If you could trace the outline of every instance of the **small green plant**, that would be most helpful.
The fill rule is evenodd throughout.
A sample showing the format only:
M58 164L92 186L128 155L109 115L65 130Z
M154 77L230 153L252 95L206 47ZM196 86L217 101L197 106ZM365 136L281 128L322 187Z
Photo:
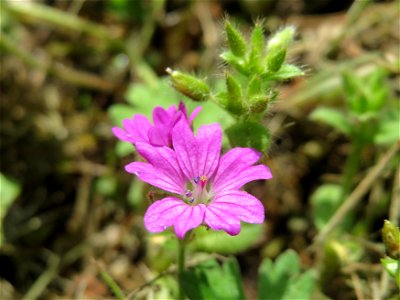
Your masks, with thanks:
M292 250L288 250L280 255L274 263L271 259L264 259L259 268L258 287L258 299L268 300L297 299L312 299L312 295L316 282L316 273L313 269L303 272L301 268L298 254ZM233 258L229 258L220 265L214 260L208 260L184 272L180 279L187 295L191 299L246 299L241 282L242 282L238 262Z
M316 272L312 270L301 272L300 262L299 257L295 251L291 250L287 250L278 257L274 263L269 259L265 259L262 263L259 270L260 274L259 279L258 293L259 299L311 299L314 287L316 283Z
M314 221L318 229L321 230L352 190L354 186L354 177L358 172L362 158L362 153L366 146L373 144L382 146L394 144L400 137L398 118L396 114L395 101L390 98L389 89L385 82L385 72L379 69L365 78L355 76L347 72L343 74L343 83L345 103L344 109L340 109L321 106L315 109L310 116L311 120L321 122L326 124L348 137L351 142L351 151L344 166L342 180L341 184L325 184L318 187L311 197L311 202L313 206L314 216ZM351 215L344 220L342 228L347 228L351 223Z
M207 80L179 71L168 69L173 87L178 91L194 101L211 101L226 111L234 118L235 122L225 130L231 146L251 147L266 152L270 144L270 136L268 130L260 123L278 94L275 88L277 82L284 81L295 77L304 75L303 71L295 65L285 63L287 51L294 38L295 30L293 26L284 28L265 41L262 24L258 22L254 27L248 41L239 30L226 19L225 26L225 31L227 38L228 49L220 55L226 66L223 71L224 75L224 87L210 86Z

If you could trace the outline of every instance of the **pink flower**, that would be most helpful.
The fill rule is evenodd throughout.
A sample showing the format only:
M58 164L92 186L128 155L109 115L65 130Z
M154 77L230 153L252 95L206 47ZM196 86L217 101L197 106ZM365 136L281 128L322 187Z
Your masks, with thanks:
M130 142L136 145L136 143L141 142L147 143L157 147L162 146L166 146L171 147L172 143L172 130L175 124L181 119L183 119L190 125L201 109L201 107L197 107L189 117L186 108L183 102L180 102L178 108L176 106L172 106L167 109L160 107L156 107L153 111L153 118L154 124L153 126L146 116L139 114L135 115L132 119L123 119L123 129L117 127L113 127L112 130L116 137L123 141Z
M258 199L244 191L238 190L245 184L253 180L273 178L270 171L265 165L254 165L259 159L261 154L250 148L235 148L220 157L222 134L219 124L204 125L199 128L196 137L190 129L187 122L180 120L172 130L172 141L174 150L167 147L153 147L146 143L136 142L137 150L148 162L132 162L125 167L126 171L135 174L143 181L174 194L151 204L144 216L145 227L149 231L155 233L164 231L168 227L173 226L178 237L183 238L186 232L202 224L206 225L215 230L223 230L232 235L237 235L240 231L240 222L255 223L262 223L264 219L264 207Z

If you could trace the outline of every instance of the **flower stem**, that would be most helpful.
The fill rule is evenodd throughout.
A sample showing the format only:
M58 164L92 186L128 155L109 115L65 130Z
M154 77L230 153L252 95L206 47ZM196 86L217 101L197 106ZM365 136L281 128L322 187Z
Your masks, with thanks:
M342 203L346 197L350 194L353 184L353 178L354 176L357 172L359 166L361 153L364 146L364 143L361 141L356 139L353 143L351 152L346 162L346 166L345 167L342 188Z
M179 289L178 300L184 300L184 292L182 287L180 277L181 279L181 274L182 274L185 268L185 241L183 240L179 240L178 253L177 264L178 262L178 281Z

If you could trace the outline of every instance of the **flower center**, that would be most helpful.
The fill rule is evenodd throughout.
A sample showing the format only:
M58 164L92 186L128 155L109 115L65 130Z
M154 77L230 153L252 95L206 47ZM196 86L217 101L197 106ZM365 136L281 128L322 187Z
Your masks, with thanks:
M199 176L196 176L190 181L188 183L189 188L185 191L184 196L185 203L186 202L194 205L202 203L207 203L209 199L209 196L207 190L207 185L208 181L207 176L203 175Z

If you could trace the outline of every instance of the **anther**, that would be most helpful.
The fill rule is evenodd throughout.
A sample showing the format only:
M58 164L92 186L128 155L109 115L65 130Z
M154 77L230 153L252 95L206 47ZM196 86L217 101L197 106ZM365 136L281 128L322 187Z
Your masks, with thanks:
M193 180L196 185L199 181L201 179L199 178L201 177L197 176L196 177L195 176Z
M188 201L191 203L193 203L195 199L193 198L192 198Z
M187 197L191 197L192 196L192 192L190 190L186 190L185 192L185 196Z

